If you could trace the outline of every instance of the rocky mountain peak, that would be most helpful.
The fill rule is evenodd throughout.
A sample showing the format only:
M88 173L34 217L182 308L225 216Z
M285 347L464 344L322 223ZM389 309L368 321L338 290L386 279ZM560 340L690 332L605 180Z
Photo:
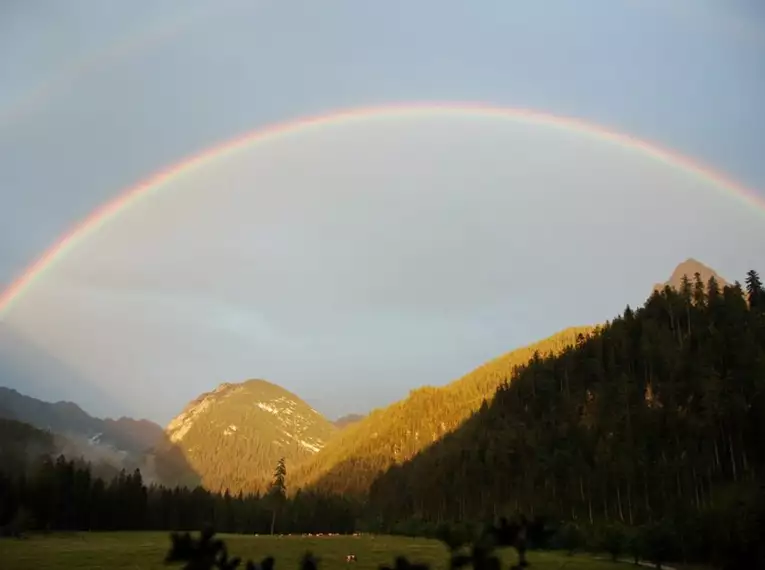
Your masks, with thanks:
M683 277L686 276L693 284L697 272L705 285L713 275L721 287L730 284L713 269L699 261L693 258L688 258L676 267L667 281L663 283L658 283L654 286L654 290L661 290L667 286L679 290L682 286Z

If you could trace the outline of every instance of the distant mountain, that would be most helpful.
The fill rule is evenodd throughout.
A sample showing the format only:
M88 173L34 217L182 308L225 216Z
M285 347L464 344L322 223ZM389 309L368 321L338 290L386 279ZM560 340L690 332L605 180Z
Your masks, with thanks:
M136 420L124 417L117 420L92 417L76 404L64 401L50 403L24 395L13 389L0 386L0 416L24 422L41 429L76 439L86 439L95 444L106 445L120 451L136 454L142 453L158 444L164 436L161 426L147 420Z
M95 472L102 474L115 474L121 469L141 468L149 482L159 482L192 481L188 476L181 477L175 473L189 473L187 464L174 460L178 466L171 469L165 466L170 460L161 463L162 469L175 475L169 481L158 478L150 452L156 447L166 448L164 432L160 426L147 420L136 420L124 417L117 420L97 418L89 415L76 404L64 401L51 403L24 395L13 389L0 386L0 418L6 421L22 422L52 436L55 444L55 453L61 453L70 458L80 458L93 464ZM168 450L164 456L173 457Z
M488 362L465 376L443 387L422 387L412 391L407 398L382 409L375 410L360 421L350 425L338 433L316 457L294 471L293 481L300 486L313 487L345 493L363 493L367 490L379 472L410 458L457 428L486 401L490 401L500 385L510 378L515 367L527 363L537 351L542 354L557 353L576 342L580 334L587 335L593 327L573 327L565 330L544 340L513 351Z
M364 416L360 414L348 414L341 417L334 421L333 423L338 429L342 429L350 425L362 420Z
M116 420L92 417L73 402L50 403L24 395L13 389L0 386L0 421L22 422L51 436L55 453L61 453L70 458L80 458L93 464L94 472L106 477L115 474L122 468L129 470L140 468L146 482L193 487L199 483L199 477L190 467L182 452L169 441L163 429L154 422L123 417Z
M129 417L122 417L116 420L109 418L103 420L105 427L106 440L112 442L112 444L121 449L131 449L142 452L153 448L159 444L165 437L165 433L161 426L152 421L144 419L137 420Z
M169 423L166 429L167 439L182 450L194 471L200 475L204 487L215 490L228 489L232 492L264 490L268 484L277 462L282 456L286 459L289 486L290 474L295 465L318 453L338 430L332 423L297 396L283 388L264 380L250 380L242 383L224 383L211 392L205 393L187 405L183 412Z
M695 279L695 274L699 273L702 282L706 285L709 279L714 276L721 288L729 283L711 268L692 258L689 258L677 266L668 280L663 283L659 283L654 286L654 290L661 290L668 286L679 291L682 287L683 276L687 276L692 285Z

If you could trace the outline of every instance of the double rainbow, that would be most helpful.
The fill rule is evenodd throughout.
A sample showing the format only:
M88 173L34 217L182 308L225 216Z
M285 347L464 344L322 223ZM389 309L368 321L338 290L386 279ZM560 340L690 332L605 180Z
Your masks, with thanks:
M204 150L161 171L125 190L97 209L62 236L4 290L0 298L0 321L4 318L17 300L52 267L77 245L139 200L146 199L182 175L246 148L311 129L319 129L377 118L402 118L427 115L458 115L493 118L543 126L573 132L626 148L674 167L741 200L745 204L763 209L762 200L755 192L726 176L708 167L678 153L646 141L577 119L524 109L500 107L467 103L426 103L364 107L303 118L273 125L251 132Z

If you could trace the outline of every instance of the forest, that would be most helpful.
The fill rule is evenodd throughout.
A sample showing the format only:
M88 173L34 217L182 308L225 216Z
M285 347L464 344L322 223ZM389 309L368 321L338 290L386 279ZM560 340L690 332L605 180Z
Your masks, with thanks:
M765 416L765 294L757 272L748 272L745 291L739 283L721 288L713 277L708 283L685 278L679 291L668 287L653 294L641 309L629 309L557 355L535 354L526 365L520 366L489 401L459 429L402 465L394 466L373 483L369 507L380 515L384 525L431 526L447 521L482 521L510 511L546 515L567 523L568 542L600 541L607 532L627 536L629 528L658 527L665 533L669 558L706 561L720 554L711 551L723 543L731 544L764 530L763 487Z
M211 492L201 487L168 487L145 484L139 470L129 473L122 471L109 481L93 475L91 466L81 460L45 456L31 462L29 470L16 473L0 472L0 527L5 535L19 535L27 531L174 530L196 530L211 527L221 532L252 534L285 533L347 533L353 531L359 514L357 505L338 495L325 495L299 490L287 497L285 484L286 466L281 462L275 469L275 473L282 473L266 493L249 495Z
M573 342L549 351L535 351L525 363L516 363L493 396L489 394L479 409L454 430L378 472L367 492L336 477L316 484L290 487L290 475L277 468L271 488L264 494L242 495L144 484L140 472L124 473L107 482L93 475L89 465L65 457L3 462L0 478L0 524L6 529L148 529L193 530L209 525L223 532L350 532L355 530L436 536L446 528L478 529L487 522L519 515L546 522L553 531L545 546L574 550L585 548L672 560L713 562L723 567L724 560L765 560L760 536L765 535L765 445L765 292L758 273L750 270L744 283L721 287L716 280L683 279L681 287L656 290L640 309L626 308L622 315L594 329L579 331Z

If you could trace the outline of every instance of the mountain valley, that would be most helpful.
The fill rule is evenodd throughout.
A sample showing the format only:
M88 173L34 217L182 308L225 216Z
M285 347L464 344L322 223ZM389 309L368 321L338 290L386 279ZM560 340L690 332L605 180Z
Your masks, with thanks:
M165 484L203 485L213 491L265 491L277 460L285 457L289 470L288 480L292 489L303 488L361 495L367 492L379 473L406 462L459 428L470 416L490 405L494 394L512 377L517 367L525 365L537 355L545 357L567 351L598 330L594 326L568 328L548 338L510 352L484 364L455 381L439 387L426 386L412 390L406 398L365 415L351 414L332 422L289 391L265 380L225 383L193 400L164 428L147 420L93 418L72 402L46 403L0 386L0 417L18 420L58 435L59 450L97 462L104 462L116 468L141 468L149 479ZM710 268L691 258L678 265L667 282L654 286L654 292L667 287L680 290L684 274L692 284L697 273L705 283L712 276L722 287L727 282Z
M11 489L0 502L5 512L13 512L27 480L12 473L41 473L28 480L45 500L24 505L56 528L73 530L97 522L102 529L198 528L211 520L228 532L274 532L276 525L301 532L356 531L433 536L446 524L467 530L501 516L550 517L558 540L602 550L604 533L625 541L639 533L643 551L668 560L723 560L718 528L735 529L734 535L723 540L725 547L751 556L750 546L735 543L741 535L755 545L765 507L761 475L765 462L761 437L765 430L765 290L756 271L748 272L745 286L730 284L710 269L689 259L641 305L597 326L573 327L492 360L447 385L413 389L406 398L365 415L332 422L291 392L266 380L225 383L191 401L164 429L148 421L96 419L71 402L48 403L0 388L0 483ZM63 496L77 497L80 519L65 509L54 516L47 504L60 504ZM81 518L92 508L88 493L104 498L98 520ZM61 496L50 481L70 490Z

